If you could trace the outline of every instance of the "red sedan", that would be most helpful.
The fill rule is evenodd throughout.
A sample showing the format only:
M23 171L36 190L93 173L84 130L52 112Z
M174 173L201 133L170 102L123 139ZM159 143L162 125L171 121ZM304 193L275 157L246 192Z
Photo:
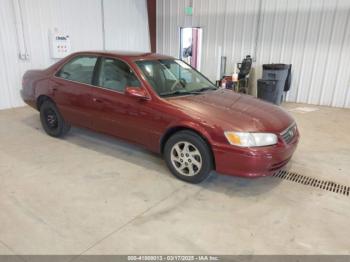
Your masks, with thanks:
M297 146L299 135L295 122L289 114L280 108L249 96L218 88L204 76L186 63L172 57L148 53L144 54L113 52L81 52L73 54L44 70L32 70L25 73L23 80L22 98L25 102L39 111L42 125L49 136L60 137L66 134L72 125L90 129L117 137L143 146L152 151L162 154L171 172L177 177L190 183L198 183L207 178L212 170L225 174L252 177L270 175L284 166L290 159Z

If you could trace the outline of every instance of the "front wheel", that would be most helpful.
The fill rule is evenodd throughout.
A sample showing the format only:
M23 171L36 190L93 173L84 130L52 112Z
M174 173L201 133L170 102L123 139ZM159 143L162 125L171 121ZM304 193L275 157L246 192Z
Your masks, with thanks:
M193 132L185 130L187 131L181 131L169 138L165 145L164 154L165 160L170 171L178 178L187 182L194 183L199 183L209 177L210 173L213 169L213 158L209 147L205 141L200 136Z

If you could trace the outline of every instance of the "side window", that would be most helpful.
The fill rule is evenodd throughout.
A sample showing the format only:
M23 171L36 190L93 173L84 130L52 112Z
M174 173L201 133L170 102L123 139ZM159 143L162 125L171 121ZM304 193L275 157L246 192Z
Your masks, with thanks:
M73 81L89 84L93 83L92 82L93 73L94 69L97 59L97 57L89 56L82 56L75 58L64 65L57 75L58 77Z
M134 73L127 64L121 61L116 59L106 58L102 58L101 63L100 71L98 79L98 86L117 91L122 92L125 90L126 86L137 87L141 87L141 85Z

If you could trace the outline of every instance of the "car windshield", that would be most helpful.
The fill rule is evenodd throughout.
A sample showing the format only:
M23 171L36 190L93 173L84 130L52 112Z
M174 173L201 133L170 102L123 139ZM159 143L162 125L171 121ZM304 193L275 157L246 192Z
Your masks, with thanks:
M143 73L150 84L159 96L164 97L193 94L198 94L210 90L215 90L218 88L201 74L183 61L172 59L165 60L149 60L137 61L136 63Z

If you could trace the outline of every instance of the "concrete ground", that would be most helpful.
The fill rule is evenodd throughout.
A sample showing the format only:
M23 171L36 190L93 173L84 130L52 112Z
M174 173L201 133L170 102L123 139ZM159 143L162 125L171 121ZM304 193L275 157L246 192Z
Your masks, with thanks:
M74 128L65 139L55 139L46 135L40 125L38 112L26 107L0 111L0 254L225 254L350 254L350 197L273 177L269 177L251 180L214 174L210 179L199 185L190 185L176 179L170 174L161 158L140 148L109 137ZM350 110L308 106L319 110L305 113L299 108L307 106L298 104L286 104L285 109L291 110L299 126L302 137L299 147L287 169L312 177L330 180L350 186Z

